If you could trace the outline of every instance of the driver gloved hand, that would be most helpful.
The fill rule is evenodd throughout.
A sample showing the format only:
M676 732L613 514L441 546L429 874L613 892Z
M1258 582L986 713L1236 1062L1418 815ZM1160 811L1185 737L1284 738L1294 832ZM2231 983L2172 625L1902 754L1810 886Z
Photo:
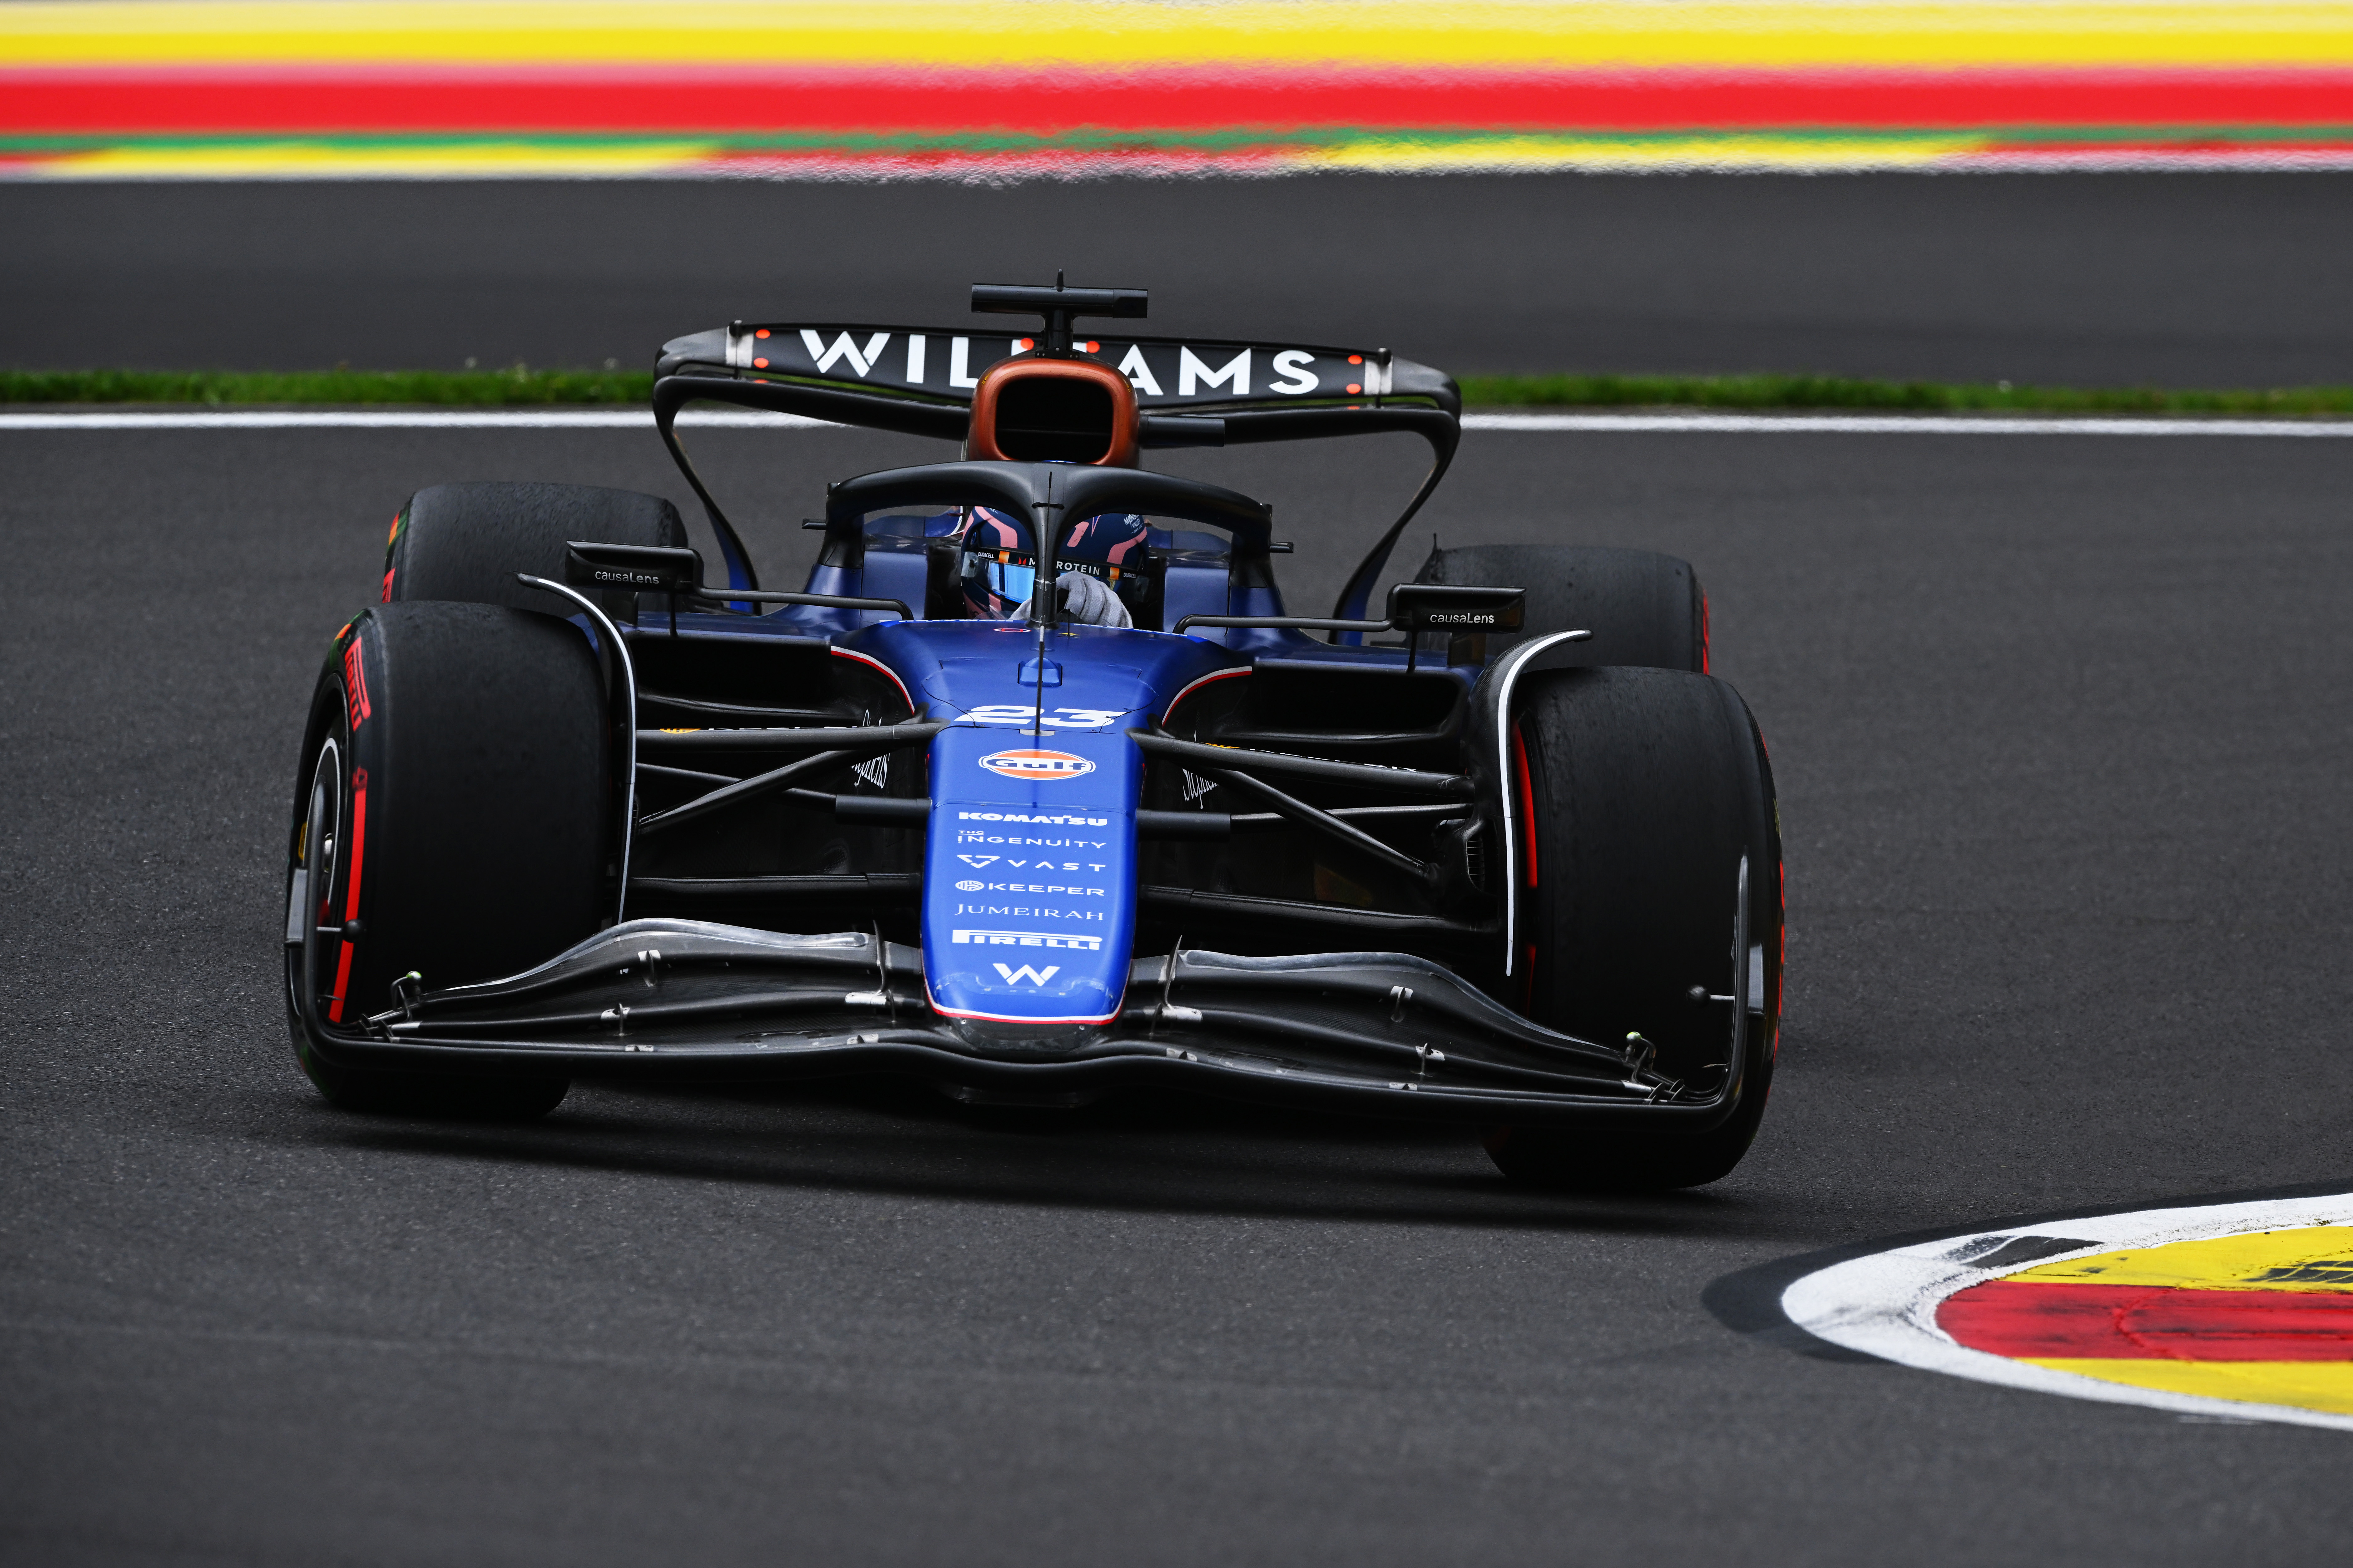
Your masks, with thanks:
M1083 624L1122 627L1132 626L1131 616L1114 591L1101 579L1075 571L1067 571L1060 574L1056 585L1065 593L1065 618ZM1025 619L1031 606L1024 605Z

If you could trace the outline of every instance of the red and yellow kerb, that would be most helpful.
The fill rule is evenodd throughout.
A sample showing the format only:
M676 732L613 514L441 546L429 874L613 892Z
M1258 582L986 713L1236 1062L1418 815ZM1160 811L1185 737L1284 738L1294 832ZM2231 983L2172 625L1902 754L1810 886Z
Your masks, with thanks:
M1066 175L1118 173L1714 168L1758 169L2353 165L2353 1L2066 0L1770 4L1250 0L1188 4L1064 0L684 0L676 4L102 1L0 5L0 173L45 178L774 175L820 177Z
M2045 1368L2147 1390L2353 1415L2353 1226L2330 1226L2261 1232L2108 1252L2031 1268L1947 1296L1936 1310L1936 1325L1960 1345Z

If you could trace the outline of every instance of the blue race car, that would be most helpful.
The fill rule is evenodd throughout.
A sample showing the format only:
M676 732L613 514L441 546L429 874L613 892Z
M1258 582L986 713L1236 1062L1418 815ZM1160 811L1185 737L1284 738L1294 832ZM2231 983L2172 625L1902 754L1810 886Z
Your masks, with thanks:
M301 1065L331 1102L354 1110L514 1118L552 1110L575 1075L728 1079L910 1074L971 1102L1051 1106L1164 1089L1475 1126L1508 1176L1558 1187L1662 1188L1717 1179L1753 1141L1775 1062L1781 963L1781 855L1767 750L1743 699L1708 673L1706 603L1687 563L1647 552L1544 545L1443 549L1371 608L1392 545L1442 477L1460 440L1460 394L1449 376L1380 351L1081 334L1079 321L1144 317L1142 290L1068 288L976 287L975 310L1039 317L1031 332L742 322L668 343L652 399L656 426L706 511L724 581L711 581L674 506L652 495L565 484L447 484L417 492L394 523L381 601L338 632L311 706L288 839L287 1004ZM1271 507L1234 490L1142 468L1143 451L1387 432L1421 436L1432 470L1323 618L1290 615L1274 578ZM824 492L818 562L798 591L769 591L678 439L678 413L697 400L957 441L960 459L844 478Z

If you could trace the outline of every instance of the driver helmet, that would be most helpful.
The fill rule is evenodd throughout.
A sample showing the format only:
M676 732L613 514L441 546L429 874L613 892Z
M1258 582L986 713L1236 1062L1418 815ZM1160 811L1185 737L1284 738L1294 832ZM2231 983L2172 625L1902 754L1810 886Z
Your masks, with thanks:
M1021 616L1035 589L1037 556L1029 528L1007 512L988 507L967 507L961 531L962 590L969 614L978 618L1003 620ZM1082 521L1065 542L1056 576L1075 571L1103 581L1133 610L1144 595L1146 584L1141 572L1147 535L1145 521L1140 515L1104 513Z

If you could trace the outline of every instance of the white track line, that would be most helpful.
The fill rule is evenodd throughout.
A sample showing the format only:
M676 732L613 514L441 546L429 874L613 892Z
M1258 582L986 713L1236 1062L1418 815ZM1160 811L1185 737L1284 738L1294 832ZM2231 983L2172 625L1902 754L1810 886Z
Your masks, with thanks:
M2353 1415L2141 1388L2080 1375L1961 1346L1936 1324L1936 1310L1946 1298L1965 1288L2067 1257L2260 1231L2353 1224L2353 1194L2197 1205L2053 1221L1904 1247L1837 1264L1800 1278L1784 1290L1780 1305L1790 1321L1821 1339L1906 1365L1978 1381L2088 1400L2138 1405L2189 1415L2221 1415L2353 1430ZM1989 1270L1968 1260L1989 1255L2004 1242L2061 1237L2078 1246Z
M2034 418L2000 416L1797 415L1477 413L1463 416L1463 428L1480 432L1831 435L2353 437L2353 419ZM652 416L640 409L573 409L452 410L242 410L0 413L0 430L537 429L646 429ZM830 428L827 422L781 413L697 411L681 416L682 427Z
M2353 420L2192 419L2158 416L2062 418L2006 416L1788 415L1630 414L1625 415L1475 414L1463 417L1465 430L1620 433L1631 432L1779 434L2021 436L2026 435L2169 437L2199 436L2353 437Z
M284 410L125 411L93 413L0 413L0 429L47 430L117 429L140 430L549 428L565 429L651 429L651 413L639 409L501 409L473 410ZM683 414L677 423L683 426L825 428L828 423L789 414L697 412Z

